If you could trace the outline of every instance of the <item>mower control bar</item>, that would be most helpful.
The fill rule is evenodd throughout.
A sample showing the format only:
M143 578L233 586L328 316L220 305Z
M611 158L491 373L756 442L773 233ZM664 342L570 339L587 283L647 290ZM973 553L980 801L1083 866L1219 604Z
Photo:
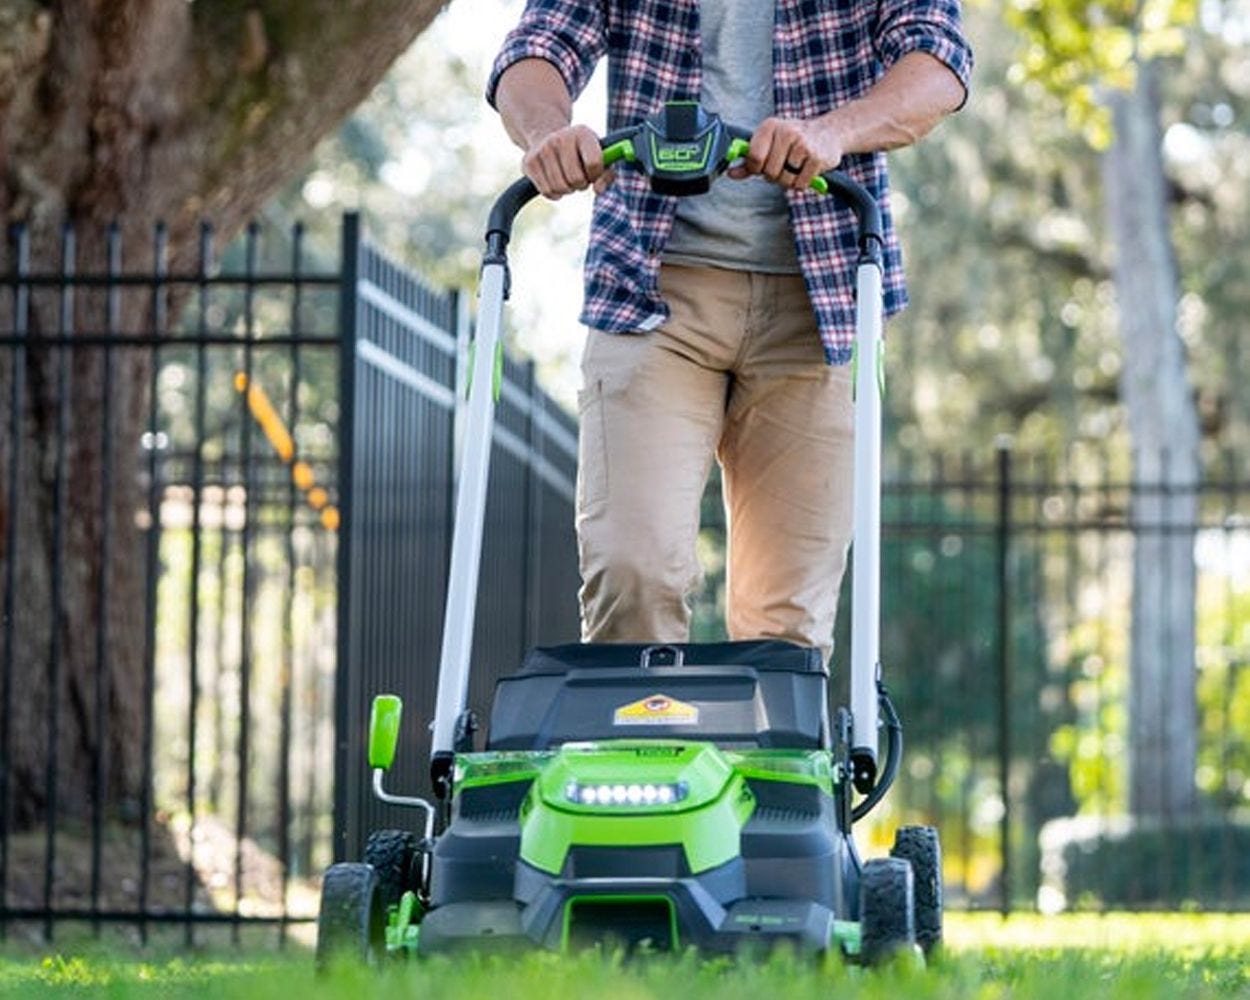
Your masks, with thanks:
M655 193L683 196L706 193L712 180L749 152L751 130L723 123L718 116L693 103L673 102L638 126L612 132L600 139L605 167L624 161L636 165L650 180ZM883 242L883 226L879 206L869 191L845 173L834 170L814 178L810 188L819 194L834 194L857 214L861 252L877 261ZM508 187L492 206L487 225L487 261L503 256L511 237L512 226L521 209L539 194L529 178L521 178Z

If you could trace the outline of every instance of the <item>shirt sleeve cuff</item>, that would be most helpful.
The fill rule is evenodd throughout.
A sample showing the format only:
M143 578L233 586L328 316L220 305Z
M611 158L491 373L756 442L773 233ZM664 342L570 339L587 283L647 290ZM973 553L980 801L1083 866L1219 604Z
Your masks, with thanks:
M506 70L519 61L529 58L539 58L551 64L560 75L571 97L575 100L588 81L583 77L582 59L567 46L554 38L529 35L520 38L518 33L514 33L505 43L494 63L488 79L485 95L487 101L492 108L496 107L496 94L500 78Z
M940 26L924 22L914 22L896 27L887 33L880 43L880 55L886 67L891 66L909 52L925 52L936 58L952 71L963 87L964 96L958 107L962 108L968 98L973 61L972 52L965 40Z

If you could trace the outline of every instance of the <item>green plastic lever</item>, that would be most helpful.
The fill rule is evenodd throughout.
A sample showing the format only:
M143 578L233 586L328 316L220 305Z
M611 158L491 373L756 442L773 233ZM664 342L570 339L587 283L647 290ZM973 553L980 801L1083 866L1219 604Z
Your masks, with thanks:
M631 139L623 139L603 149L603 160L605 167L621 161L632 162L637 156Z
M389 769L394 760L397 745L402 714L402 701L397 695L377 695L373 700L371 707L368 738L368 761L371 768Z
M730 143L725 155L725 162L730 163L746 157L750 149L750 144L748 140L740 138L735 138ZM818 175L811 180L810 189L822 195L828 194L828 185L824 178Z
M730 143L725 155L725 162L730 163L736 160L745 158L749 151L750 147L749 141L741 138L735 138Z

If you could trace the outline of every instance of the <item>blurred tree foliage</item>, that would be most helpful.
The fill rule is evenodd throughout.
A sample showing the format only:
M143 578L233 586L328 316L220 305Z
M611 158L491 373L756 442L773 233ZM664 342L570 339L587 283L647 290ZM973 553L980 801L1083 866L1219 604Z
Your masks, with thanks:
M1135 82L1138 61L1179 55L1186 48L1187 28L1195 22L1200 4L1195 0L1116 0L1092 3L1087 0L1008 0L1004 5L1005 21L1025 38L1026 46L1012 73L1016 83L1025 78L1038 82L1063 101L1070 126L1083 131L1095 149L1106 149L1113 139L1111 117L1099 92L1107 87L1130 90Z
M1018 34L1005 22L1042 16L1030 7L985 0L964 10L978 62L971 101L926 142L892 155L894 205L904 239L913 304L889 331L892 454L972 451L985 457L999 433L1012 433L1021 451L1124 445L1117 381L1121 356L1099 184L1098 156L1047 85L1022 73ZM435 282L472 285L476 277L482 220L492 198L516 173L517 160L480 96L492 53L456 51L436 22L338 134L322 143L304 171L266 210L274 220L309 219L311 245L329 263L337 256L336 209L360 209L378 241ZM1250 48L1250 3L1238 0L1203 18L1183 53L1168 61L1164 84L1165 151L1182 280L1181 331L1190 351L1205 436L1211 450L1250 444L1250 395L1239 379L1242 321L1250 304L1250 254L1225 251L1250 245ZM543 234L550 256L572 266L579 258L585 233L562 230ZM531 229L540 232L553 216L539 205ZM572 317L547 314L525 320L571 323ZM495 3L509 18L520 5Z
M1161 87L1168 57L1180 54L1199 7L1194 3L1157 2L1097 4L1049 0L1005 5L1006 20L1027 40L1021 61L1012 69L1019 78L1040 84L1057 99L1095 147L1102 150L1101 175L1107 234L1113 246L1113 270L1122 347L1119 387L1132 447L1131 476L1142 489L1131 498L1130 516L1138 523L1161 523L1173 528L1166 536L1146 534L1135 539L1133 594L1136 611L1131 621L1128 750L1130 769L1128 806L1132 813L1169 816L1193 811L1198 747L1193 695L1196 678L1194 526L1199 504L1190 490L1200 479L1200 418L1189 380L1189 351L1179 336L1180 265L1176 258L1171 183L1165 173ZM1218 29L1219 7L1207 7L1208 22ZM1160 494L1147 492L1157 483L1171 488ZM1158 567L1172 566L1165 580Z
M1039 57L1028 44L1020 61L1018 41L999 18L1040 20L1050 3L1023 8L986 2L965 8L979 62L970 104L926 142L892 156L892 174L906 249L913 304L892 329L892 413L899 446L924 452L969 448L985 455L997 433L1011 433L1023 451L1123 452L1127 431L1117 383L1122 361L1096 151L1067 116L1071 106L1021 68ZM1162 77L1165 162L1182 290L1178 324L1188 351L1208 455L1250 444L1250 396L1240 377L1250 273L1250 130L1246 129L1250 92L1250 4L1221 4L1188 34L1184 53L1166 61ZM1078 79L1081 65L1071 61L1051 76Z
M480 226L491 198L510 178L476 141L485 68L480 59L464 57L435 44L419 42L395 66L378 88L335 135L323 141L303 169L266 208L266 216L287 228L295 219L307 218L311 249L330 265L338 260L338 211L360 211L365 218L369 237L419 271L431 284L467 287L474 282L480 259Z

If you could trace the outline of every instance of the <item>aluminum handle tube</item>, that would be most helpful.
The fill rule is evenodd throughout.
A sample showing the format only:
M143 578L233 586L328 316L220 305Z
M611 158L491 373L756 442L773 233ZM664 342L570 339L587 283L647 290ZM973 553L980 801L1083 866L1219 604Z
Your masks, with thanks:
M852 753L866 753L875 763L878 750L878 695L880 612L880 500L882 405L879 362L882 333L882 274L877 263L861 262L857 272L856 371L854 429L854 498L851 658Z
M481 278L479 315L461 469L457 487L455 515L433 731L433 754L453 752L455 722L466 706L468 688L494 420L493 366L501 328L507 266L501 262L484 265Z

